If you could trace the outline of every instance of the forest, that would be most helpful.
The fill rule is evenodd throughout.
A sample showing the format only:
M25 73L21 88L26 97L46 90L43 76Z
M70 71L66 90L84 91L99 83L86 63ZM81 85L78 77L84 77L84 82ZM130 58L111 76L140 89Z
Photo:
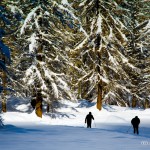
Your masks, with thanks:
M90 102L96 101L98 110L101 110L103 104L114 105L126 107L131 107L150 108L150 19L150 0L1 0L0 3L0 98L1 112L7 112L7 99L13 97L30 98L32 107L36 109L36 113L40 118L42 115L42 104L46 105L46 111L50 113L58 101L65 99L72 101L84 99Z

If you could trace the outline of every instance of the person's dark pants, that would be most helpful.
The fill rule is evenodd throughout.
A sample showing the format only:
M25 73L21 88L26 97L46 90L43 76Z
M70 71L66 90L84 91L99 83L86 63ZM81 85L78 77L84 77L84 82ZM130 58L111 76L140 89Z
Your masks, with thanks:
M133 126L134 130L134 135L135 133L139 134L138 126Z
M87 122L87 128L91 128L91 122Z

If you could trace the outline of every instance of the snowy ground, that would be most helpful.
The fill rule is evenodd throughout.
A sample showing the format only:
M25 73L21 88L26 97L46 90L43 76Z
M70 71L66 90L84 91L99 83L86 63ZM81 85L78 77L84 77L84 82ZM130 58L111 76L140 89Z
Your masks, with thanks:
M32 149L41 150L150 150L150 109L144 110L138 109L122 108L115 106L103 106L102 112L97 110L94 104L90 106L86 103L74 103L63 101L62 104L63 108L59 109L57 114L53 114L51 119L48 115L44 115L42 119L37 117L34 112L29 114L27 113L12 112L8 112L2 115L4 122L5 126L2 128L0 128L0 149L7 150L34 150ZM130 120L135 116L139 116L141 120L140 129L140 135L134 135L130 124ZM84 122L85 117L90 110L95 118L91 129L87 128ZM127 132L128 128L130 130Z

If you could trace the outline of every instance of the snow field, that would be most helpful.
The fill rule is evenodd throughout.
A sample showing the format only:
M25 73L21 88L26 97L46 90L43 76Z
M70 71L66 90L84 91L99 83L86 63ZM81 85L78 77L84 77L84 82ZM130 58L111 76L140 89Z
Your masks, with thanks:
M2 115L4 122L5 126L0 129L0 147L5 150L32 150L33 148L37 150L75 150L121 150L119 149L126 150L150 150L150 117L149 119L150 110L135 109L104 105L102 111L98 111L94 103L90 104L90 105L84 102L74 103L66 101L62 101L62 108L57 109L57 113L53 114L47 114L40 118L36 116L34 110L32 113L8 112ZM139 135L134 135L130 122L133 117L138 116L141 120ZM87 128L84 122L85 120L85 116L91 111L95 119L93 122L91 129ZM53 116L53 118L49 116Z

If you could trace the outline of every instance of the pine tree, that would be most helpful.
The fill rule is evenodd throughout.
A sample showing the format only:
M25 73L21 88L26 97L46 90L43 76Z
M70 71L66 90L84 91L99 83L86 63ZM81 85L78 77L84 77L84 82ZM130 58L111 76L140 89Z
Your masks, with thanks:
M149 107L149 94L150 86L149 73L150 75L149 42L150 39L149 32L150 23L149 18L150 1L134 0L91 0L83 0L79 1L67 0L63 1L57 0L6 0L0 1L0 42L1 58L0 62L1 72L1 84L0 89L4 94L3 98L6 106L6 89L14 88L17 95L28 96L32 99L32 105L36 110L38 116L42 117L42 103L47 104L47 111L52 107L54 101L61 99L82 99L93 100L97 99L97 106L100 110L102 106L102 102L124 106L132 106L132 107L145 105L144 108ZM10 59L10 48L11 50L11 62ZM8 65L12 62L11 66Z
M150 66L149 55L150 57L149 50L149 42L150 38L149 33L149 10L150 2L146 1L145 2L140 0L135 0L131 1L126 1L123 6L127 11L122 16L125 25L128 30L127 36L128 40L127 47L126 45L127 53L130 62L134 64L136 68L138 68L139 71L135 73L136 72L129 71L129 76L131 77L132 83L133 86L128 87L131 89L132 93L132 107L141 106L145 103L143 102L148 100L148 99L150 87L148 76L146 76L150 73L149 64Z
M43 0L37 1L30 1L26 0L23 4L18 3L16 7L22 10L24 19L22 26L20 30L20 36L17 37L20 42L20 46L22 50L21 57L23 57L18 65L17 69L21 70L24 75L23 80L24 85L24 89L26 89L29 91L28 95L35 97L36 101L38 93L42 96L42 98L48 105L47 111L49 111L49 107L53 101L64 98L69 99L74 99L73 93L70 92L69 80L68 71L68 66L72 65L69 59L69 53L70 49L74 43L75 35L76 31L80 28L78 19L74 15L70 5L66 6L60 3L51 0L47 1Z
M92 95L94 99L94 93L98 93L97 99L98 105L98 109L101 109L102 99L107 103L115 103L122 106L128 106L128 97L130 90L126 88L128 84L131 84L131 79L127 72L128 72L129 68L132 70L137 71L136 67L133 66L128 60L126 56L126 52L124 48L126 45L128 40L125 35L127 31L125 26L121 20L121 19L117 16L125 11L121 9L121 5L120 1L111 1L95 0L91 1L87 0L83 0L82 2L78 4L78 9L80 9L81 17L83 25L85 29L88 34L80 44L75 48L75 53L79 54L82 60L80 66L84 67L85 72L79 80L77 84L82 83L82 87L87 87L86 91L88 95ZM128 70L124 70L124 67L128 68Z
M17 23L19 20L16 13L11 11L7 5L6 1L1 1L0 4L0 53L1 61L0 59L1 73L1 84L2 100L2 111L5 112L6 112L6 101L7 91L10 90L8 91L12 90L12 87L9 87L9 79L11 79L7 76L10 76L8 68L8 64L9 66L11 62L10 51L10 38L9 38L12 33L16 32L17 28ZM15 25L14 23L15 21ZM7 66L7 70L6 68Z

